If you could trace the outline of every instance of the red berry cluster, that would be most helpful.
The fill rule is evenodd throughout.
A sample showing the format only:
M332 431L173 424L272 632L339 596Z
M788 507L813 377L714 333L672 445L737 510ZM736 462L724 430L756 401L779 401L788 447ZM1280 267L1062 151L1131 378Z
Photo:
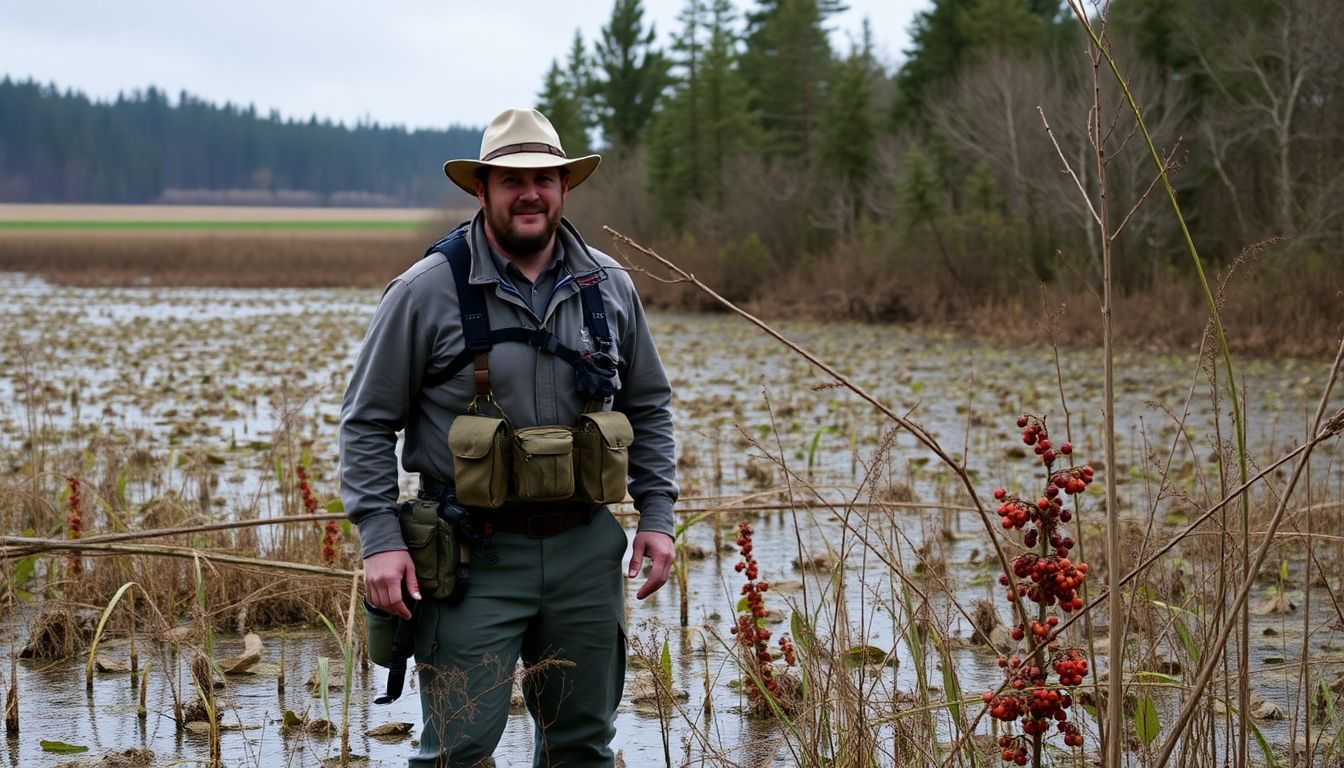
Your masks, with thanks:
M1084 602L1079 593L1088 571L1087 563L1071 561L1069 555L1076 542L1059 527L1072 521L1073 512L1064 506L1067 498L1083 492L1095 477L1092 466L1055 467L1056 460L1073 454L1073 446L1067 442L1055 446L1050 439L1045 420L1026 413L1017 419L1024 443L1032 446L1045 470L1044 490L1034 501L1020 498L1001 488L993 492L1004 529L1023 530L1023 542L1028 550L1011 560L1012 574L1000 575L1000 585L1007 587L1006 599L1013 603L1023 596L1037 605L1037 617L1018 624L1012 631L1013 640L1021 641L1029 637L1035 650L1030 658L999 658L999 667L1004 668L1008 683L1000 693L986 692L983 697L992 718L1008 723L1021 720L1021 735L1005 734L998 742L1004 762L1027 765L1030 745L1037 756L1041 740L1054 722L1066 746L1080 746L1084 740L1067 713L1074 703L1069 688L1079 685L1088 673L1087 661L1078 649L1061 649L1056 637L1060 617L1046 612L1051 606L1068 613L1083 608ZM1058 681L1049 680L1052 670Z
M328 567L334 567L338 561L339 527L337 520L328 520L324 526L324 532L321 550L321 562ZM306 469L303 465L297 465L296 471L303 507L306 514L313 515L318 514L318 502L312 489Z
M1059 678L1061 685L1072 687L1081 684L1083 679L1088 673L1088 662L1080 650L1075 648L1071 648L1060 652L1056 654L1053 667Z
M67 525L67 535L69 539L80 539L82 532L82 511L80 490L81 486L80 481L76 478L72 476L66 478L69 491ZM68 559L68 568L70 575L74 576L83 573L83 560L78 552L72 552Z
M1061 543L1055 546L1055 553L1044 557L1030 552L1017 556L1012 562L1014 575L1021 579L1029 579L1031 583L1010 581L1006 575L1000 576L1000 585L1009 586L1007 598L1011 603L1021 594L1036 603L1048 606L1057 605L1066 612L1081 609L1084 603L1077 591L1085 579L1088 568L1086 563L1073 563L1067 556L1059 554L1061 550L1067 554L1070 547Z
M325 525L323 542L321 553L323 564L329 567L336 567L338 558L339 527L337 521L333 520L328 520Z
M730 632L735 635L746 656L753 664L753 671L763 682L767 690L773 695L779 695L779 682L772 666L768 642L771 636L770 630L763 626L762 620L766 614L763 594L769 590L769 582L758 578L758 564L753 555L752 530L751 524L743 520L739 525L739 535L735 541L743 558L735 566L736 571L744 574L747 580L741 591L745 598L746 610L739 613ZM793 644L787 635L782 635L778 642L787 664L791 666L797 663ZM749 690L756 690L753 685Z
M295 469L305 514L313 515L318 513L318 503L313 492L308 476L306 468L302 465L297 465Z

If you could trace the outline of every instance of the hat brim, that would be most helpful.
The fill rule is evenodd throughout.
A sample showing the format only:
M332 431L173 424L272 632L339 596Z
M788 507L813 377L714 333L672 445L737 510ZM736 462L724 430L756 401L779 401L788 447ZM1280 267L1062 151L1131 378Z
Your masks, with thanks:
M569 169L569 188L573 189L589 177L598 166L601 160L600 155L594 154L572 159L562 159L553 154L521 152L503 156L493 161L483 161L467 159L456 159L445 162L443 171L456 185L471 195L475 195L475 181L477 170L483 167L492 167L526 169L565 167Z

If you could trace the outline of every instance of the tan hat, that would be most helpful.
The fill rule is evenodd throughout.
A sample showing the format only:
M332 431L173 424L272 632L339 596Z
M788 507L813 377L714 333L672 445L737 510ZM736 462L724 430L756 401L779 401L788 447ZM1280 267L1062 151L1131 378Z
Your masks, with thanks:
M544 115L533 109L509 109L498 115L484 131L481 146L479 160L457 159L447 161L443 166L446 174L457 186L475 196L475 174L479 167L532 168L568 167L569 171L569 188L574 188L584 181L598 166L601 158L596 154L570 159L565 155L554 127Z

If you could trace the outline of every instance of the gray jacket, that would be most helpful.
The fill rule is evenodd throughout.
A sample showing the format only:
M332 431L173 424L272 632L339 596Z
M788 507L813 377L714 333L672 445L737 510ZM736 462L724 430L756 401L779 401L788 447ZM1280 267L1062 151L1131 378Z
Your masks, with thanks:
M406 431L401 460L405 469L451 483L454 468L445 437L455 417L464 413L475 392L471 364L442 386L426 391L420 385L428 370L439 371L465 347L452 269L442 255L434 254L419 261L387 286L371 322L342 405L340 430L341 496L347 516L360 528L362 557L405 547L395 513L398 500L396 431ZM677 497L670 388L631 278L608 256L587 247L567 225L556 229L563 268L541 324L526 303L500 274L485 236L482 214L472 220L468 241L472 252L470 282L484 287L491 328L544 326L564 345L583 352L596 349L584 324L578 278L599 279L616 357L624 374L618 395L605 406L625 413L634 428L634 441L630 449L630 493L640 514L639 529L674 534L672 507ZM514 427L574 424L585 403L573 392L571 367L560 359L522 343L502 343L490 349L489 364L493 394Z

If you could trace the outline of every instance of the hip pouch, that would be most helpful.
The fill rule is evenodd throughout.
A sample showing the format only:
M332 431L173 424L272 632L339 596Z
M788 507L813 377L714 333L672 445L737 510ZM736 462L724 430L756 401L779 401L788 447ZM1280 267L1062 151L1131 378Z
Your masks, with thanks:
M375 664L390 668L399 656L399 650L396 646L396 633L401 618L373 607L365 598L364 602L365 614L366 648L369 660Z
M633 428L624 413L613 411L599 411L581 415L574 429L574 460L576 480L576 499L597 504L619 503L624 500L627 488L628 462L628 448L633 441Z
M521 501L554 501L573 498L575 490L573 448L574 444L572 428L557 426L541 426L519 429L513 433L513 469L515 492Z
M469 577L467 569L470 559L468 542L456 525L441 516L437 500L416 499L403 502L399 510L399 518L402 534L414 566L422 596L445 600L455 604L463 598Z
M504 504L509 488L509 467L511 456L508 425L503 419L476 415L462 415L455 418L448 432L448 446L453 457L455 496L461 505L485 508L497 508Z

